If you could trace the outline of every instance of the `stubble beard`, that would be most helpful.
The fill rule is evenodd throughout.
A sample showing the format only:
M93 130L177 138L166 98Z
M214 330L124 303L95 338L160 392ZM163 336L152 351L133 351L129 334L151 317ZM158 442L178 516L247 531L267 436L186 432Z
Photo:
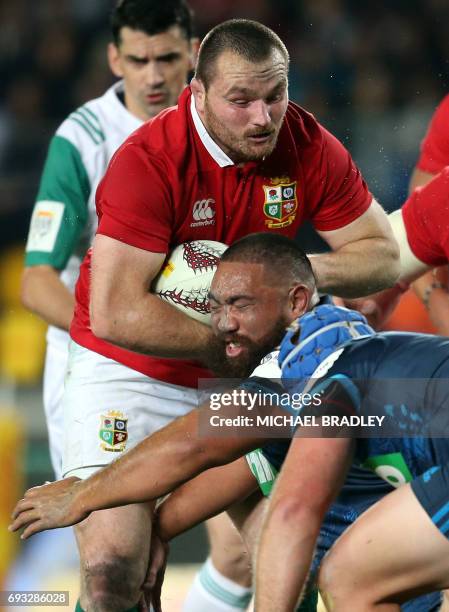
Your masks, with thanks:
M260 161L267 157L272 153L276 146L280 129L279 127L272 140L262 150L254 150L249 143L247 143L244 135L240 138L237 137L221 123L211 108L206 97L204 108L205 127L212 138L235 164L253 161Z
M235 339L240 342L247 348L241 356L233 358L226 357L226 345L223 336L216 336L210 346L210 358L208 365L215 375L222 378L242 379L248 377L259 364L262 359L279 345L283 337L290 322L281 317L277 322L272 330L268 333L256 344L236 335Z

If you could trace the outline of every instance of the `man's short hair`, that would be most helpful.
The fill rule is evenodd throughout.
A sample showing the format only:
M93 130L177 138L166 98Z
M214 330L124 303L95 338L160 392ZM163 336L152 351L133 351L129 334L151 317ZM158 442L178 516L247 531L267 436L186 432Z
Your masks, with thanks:
M195 75L197 79L201 81L207 90L215 72L216 61L223 51L231 51L251 62L260 62L268 58L274 49L279 50L285 59L287 67L289 63L289 53L283 42L276 33L259 22L243 19L231 19L216 26L205 36L200 47Z
M221 256L221 261L227 261L262 264L270 275L281 284L283 281L291 283L302 283L306 285L313 291L316 286L316 281L309 258L296 242L282 235L264 232L249 235L232 244Z
M120 32L123 27L128 27L134 30L141 31L151 36L164 32L174 26L178 26L187 40L191 39L193 35L193 15L191 10L184 0L119 0L114 9L111 16L111 27L113 40L116 46L119 46L121 42Z

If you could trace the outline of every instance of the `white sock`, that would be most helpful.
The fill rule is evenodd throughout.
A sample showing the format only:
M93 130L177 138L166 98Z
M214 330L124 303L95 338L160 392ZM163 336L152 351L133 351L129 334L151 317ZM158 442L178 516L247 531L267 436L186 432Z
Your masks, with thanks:
M251 600L252 594L252 590L238 584L219 573L213 565L209 557L195 577L194 582L187 596L181 612L232 612L246 610Z

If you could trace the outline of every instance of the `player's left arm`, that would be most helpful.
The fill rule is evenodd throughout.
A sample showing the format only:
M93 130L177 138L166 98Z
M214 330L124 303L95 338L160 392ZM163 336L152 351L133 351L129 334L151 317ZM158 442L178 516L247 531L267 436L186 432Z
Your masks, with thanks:
M245 458L241 457L232 463L207 470L176 489L158 506L154 519L150 556L150 563L147 576L147 589L151 594L154 610L160 610L160 592L163 582L168 553L168 542L203 521L222 512L235 504L246 500L258 486L257 482L252 474Z
M231 463L207 470L179 487L157 508L157 530L162 540L167 542L198 524L222 512L236 503L243 501L258 488L258 484L248 465L244 456Z
M317 279L318 287L321 291L349 298L367 295L394 284L398 277L400 270L399 250L386 215L381 206L373 199L367 210L360 216L348 224L335 230L317 232L331 246L332 252L312 256L311 260L313 269Z
M265 612L289 612L295 609L306 581L310 567L316 542L324 515L342 485L351 457L351 440L347 438L298 438L293 440L286 459L275 486L269 509L262 528L256 562L256 609Z

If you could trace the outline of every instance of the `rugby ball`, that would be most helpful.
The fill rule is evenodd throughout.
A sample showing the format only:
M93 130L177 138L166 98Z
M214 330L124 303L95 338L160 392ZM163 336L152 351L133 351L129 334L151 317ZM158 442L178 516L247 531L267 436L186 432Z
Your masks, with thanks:
M168 302L187 315L205 324L210 325L210 311L208 295L211 283L221 255L227 249L227 245L220 242L207 240L198 240L177 245L169 255L161 271L153 282L152 291L162 299Z

